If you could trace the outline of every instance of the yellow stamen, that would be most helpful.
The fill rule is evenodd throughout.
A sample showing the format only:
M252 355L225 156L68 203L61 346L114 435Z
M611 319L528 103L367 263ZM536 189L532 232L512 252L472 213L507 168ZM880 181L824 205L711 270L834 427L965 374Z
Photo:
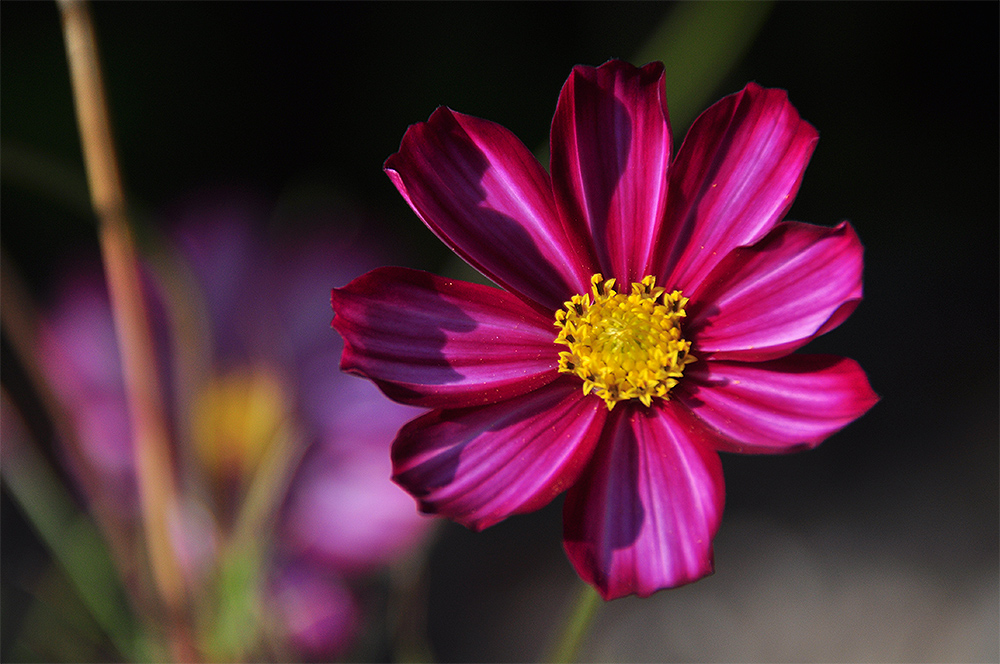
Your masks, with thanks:
M688 301L678 290L668 294L662 287L655 287L655 277L647 276L638 283L633 283L630 294L619 293L614 289L615 279L604 280L600 273L591 278L592 294L575 295L555 315L555 325L559 330L555 343L568 346L568 350L559 353L559 372L575 374L582 379L584 394L594 393L603 399L610 411L618 401L636 399L649 408L653 398L669 399L668 394L682 376L684 367L697 359L689 353L691 343L681 337L680 319L686 316L684 308Z

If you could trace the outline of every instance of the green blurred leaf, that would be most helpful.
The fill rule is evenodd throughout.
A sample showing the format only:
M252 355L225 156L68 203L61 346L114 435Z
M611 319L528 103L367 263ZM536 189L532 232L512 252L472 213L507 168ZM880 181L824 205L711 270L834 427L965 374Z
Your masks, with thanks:
M215 583L214 592L207 594L213 603L203 617L210 622L203 627L206 641L203 645L203 650L211 661L241 661L257 651L263 636L260 629L259 605L261 572L263 553L257 545L243 548L233 548L223 556Z
M18 580L28 598L20 608L23 614L21 627L13 634L5 634L5 638L14 638L10 653L10 660L24 662L65 662L106 661L121 656L109 642L59 568L50 565L36 578Z
M5 392L2 401L4 418L9 419L4 428L4 452L0 460L0 475L8 490L68 578L85 606L122 655L132 659L136 654L136 627L132 616L127 610L127 598L109 553L96 529L86 516L78 511L67 491L45 459L27 438L22 427L9 420L18 416Z
M57 203L77 218L93 220L93 215L86 178L82 169L66 161L44 154L13 141L4 140L0 146L3 158L0 162L0 176L6 182L33 193L43 198Z
M688 127L697 115L714 100L718 87L741 59L765 22L773 7L773 2L759 2L701 1L678 3L634 57L634 64L641 65L651 61L662 61L665 66L665 86L671 120L676 135Z

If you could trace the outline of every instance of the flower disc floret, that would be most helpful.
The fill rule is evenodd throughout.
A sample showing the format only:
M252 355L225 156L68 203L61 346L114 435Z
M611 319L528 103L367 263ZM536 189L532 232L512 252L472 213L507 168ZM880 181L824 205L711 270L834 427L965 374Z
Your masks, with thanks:
M582 379L584 394L594 393L605 401L610 411L618 401L637 399L649 408L654 397L665 398L683 375L683 368L697 358L689 354L691 344L681 336L680 320L686 315L684 308L688 301L679 290L668 293L664 288L655 286L655 277L647 276L638 283L632 283L630 294L620 293L614 289L615 279L605 280L599 272L591 278L592 294L575 294L556 315L555 325L559 330L555 343L568 346L568 350L559 353L559 372L575 374Z

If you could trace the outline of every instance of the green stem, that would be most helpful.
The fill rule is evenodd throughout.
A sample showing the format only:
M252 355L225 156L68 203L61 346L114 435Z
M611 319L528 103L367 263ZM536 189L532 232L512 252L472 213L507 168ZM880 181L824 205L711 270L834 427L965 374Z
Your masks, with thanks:
M583 640L589 632L602 601L600 596L591 586L584 584L583 588L577 599L576 605L572 614L566 625L557 646L547 660L551 662L570 662L575 661Z

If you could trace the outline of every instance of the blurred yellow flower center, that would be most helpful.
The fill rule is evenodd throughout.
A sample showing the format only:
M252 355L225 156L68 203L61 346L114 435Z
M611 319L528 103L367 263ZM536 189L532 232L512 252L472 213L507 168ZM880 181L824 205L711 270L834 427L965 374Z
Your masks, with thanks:
M615 279L604 280L600 273L592 276L592 294L574 295L556 315L555 326L560 329L555 343L567 346L568 350L559 353L559 372L575 374L582 379L584 394L594 393L605 401L610 411L618 401L637 399L648 407L654 397L666 398L683 374L684 366L696 360L689 352L691 343L681 337L680 319L686 316L684 307L688 301L678 290L667 294L664 288L656 287L654 276L647 276L639 283L633 283L630 295L614 290Z
M202 388L194 405L193 430L195 448L204 465L213 472L247 477L255 471L262 458L282 429L287 415L288 405L282 383L274 372L262 366L253 367L245 366L220 375L213 375Z

